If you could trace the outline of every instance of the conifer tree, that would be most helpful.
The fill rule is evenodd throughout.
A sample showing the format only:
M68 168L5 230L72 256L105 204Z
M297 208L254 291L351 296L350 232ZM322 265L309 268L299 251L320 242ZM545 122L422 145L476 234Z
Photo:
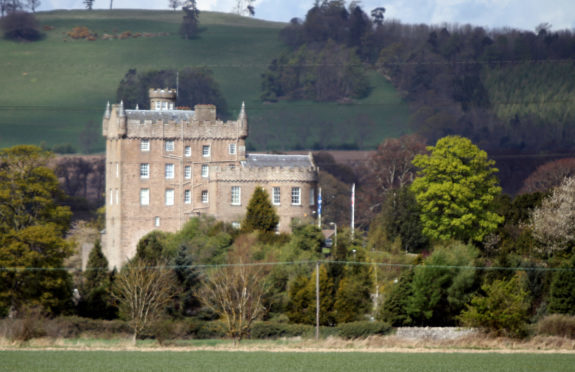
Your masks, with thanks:
M279 218L273 206L270 201L269 195L266 190L259 186L257 186L247 207L246 215L241 229L245 232L259 231L262 232L270 232L274 231L279 221Z

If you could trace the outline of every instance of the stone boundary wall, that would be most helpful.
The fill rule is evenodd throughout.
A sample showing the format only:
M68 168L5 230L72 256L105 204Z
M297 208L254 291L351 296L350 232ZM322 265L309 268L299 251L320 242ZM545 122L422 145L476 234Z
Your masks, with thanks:
M401 338L412 339L437 340L452 340L476 334L478 330L471 328L449 327L399 327L396 331L396 336Z

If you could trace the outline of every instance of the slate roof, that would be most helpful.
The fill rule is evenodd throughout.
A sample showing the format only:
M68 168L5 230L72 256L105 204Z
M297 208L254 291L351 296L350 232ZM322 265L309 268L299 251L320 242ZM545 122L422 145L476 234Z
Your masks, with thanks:
M125 110L126 117L130 120L144 120L161 121L165 122L172 121L178 122L183 121L191 121L194 116L194 111L190 110Z
M309 155L288 155L266 154L247 154L245 166L250 168L267 167L303 168L308 168L315 167Z

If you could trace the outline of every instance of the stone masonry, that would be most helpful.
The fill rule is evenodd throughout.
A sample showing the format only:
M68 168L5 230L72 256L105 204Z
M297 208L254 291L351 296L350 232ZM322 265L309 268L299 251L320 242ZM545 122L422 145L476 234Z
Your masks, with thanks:
M264 187L270 195L280 218L278 231L288 231L292 220L313 217L316 210L317 169L310 155L290 155L246 154L245 141L248 134L248 124L244 104L236 121L224 121L216 119L216 107L212 105L196 105L193 110L175 110L176 90L162 89L150 90L150 110L126 110L122 104L107 105L103 121L103 134L106 139L106 229L103 238L103 248L111 267L120 267L135 254L138 240L154 229L171 232L177 231L192 217L202 214L209 214L220 220L239 226L245 213L245 209L256 186Z

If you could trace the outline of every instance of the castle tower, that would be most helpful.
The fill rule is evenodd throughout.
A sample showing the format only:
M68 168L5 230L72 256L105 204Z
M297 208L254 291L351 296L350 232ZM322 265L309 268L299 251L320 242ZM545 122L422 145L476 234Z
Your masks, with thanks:
M149 89L150 109L155 111L168 110L174 110L175 106L175 102L177 97L177 93L175 89Z

